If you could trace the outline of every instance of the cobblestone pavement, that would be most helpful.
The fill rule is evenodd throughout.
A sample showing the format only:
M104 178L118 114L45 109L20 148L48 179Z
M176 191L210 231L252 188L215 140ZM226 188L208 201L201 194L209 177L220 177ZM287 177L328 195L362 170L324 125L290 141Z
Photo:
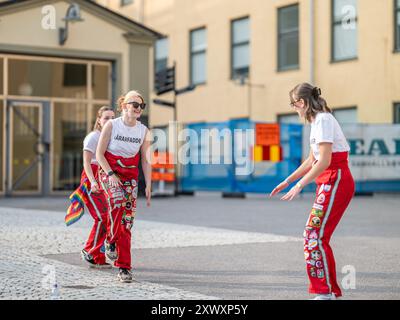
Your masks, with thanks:
M111 271L99 270L90 270L82 266L73 265L44 257L45 255L74 253L78 254L85 242L92 222L88 215L84 215L80 221L69 227L64 226L64 213L59 211L51 211L10 208L0 208L0 246L8 250L0 250L0 299L51 299L51 285L55 278L60 290L60 299L136 299L140 300L151 299L218 299L218 297L196 293L164 285L138 281L131 284L123 284L116 281L117 268ZM253 232L237 231L222 229L146 221L136 221L134 227L136 231L133 236L133 248L145 249L152 248L170 248L255 243L301 241L300 238Z

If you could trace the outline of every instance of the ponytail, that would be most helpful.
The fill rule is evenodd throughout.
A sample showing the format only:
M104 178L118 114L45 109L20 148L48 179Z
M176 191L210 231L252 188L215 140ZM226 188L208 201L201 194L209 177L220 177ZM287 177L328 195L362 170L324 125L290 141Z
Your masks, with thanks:
M312 122L316 115L321 112L325 112L332 113L332 110L328 106L326 101L321 95L321 88L315 87L308 83L303 83L298 85L290 91L290 96L292 100L295 96L296 98L295 100L303 99L306 107L305 118L308 122Z

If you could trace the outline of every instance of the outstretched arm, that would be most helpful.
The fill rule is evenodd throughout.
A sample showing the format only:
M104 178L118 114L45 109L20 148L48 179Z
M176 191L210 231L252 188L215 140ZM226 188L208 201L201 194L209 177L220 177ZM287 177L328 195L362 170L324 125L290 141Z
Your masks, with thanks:
M318 162L311 168L307 174L305 174L298 184L291 189L286 195L281 198L283 200L291 200L298 194L299 194L304 187L316 179L322 172L328 168L331 162L332 152L332 143L323 142L319 144L319 150L320 156Z
M311 147L309 155L305 161L290 175L282 182L276 187L274 189L271 193L270 196L271 197L288 187L290 183L302 177L308 173L312 167L312 165L315 160Z

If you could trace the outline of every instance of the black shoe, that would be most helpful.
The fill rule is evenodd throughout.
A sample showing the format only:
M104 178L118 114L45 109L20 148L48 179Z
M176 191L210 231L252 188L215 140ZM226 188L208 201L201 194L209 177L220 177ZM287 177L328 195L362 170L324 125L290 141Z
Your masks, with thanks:
M86 264L89 268L104 269L111 269L112 267L110 263L99 264L95 262L92 255L87 253L87 252L84 248L81 252L82 259Z
M86 250L83 249L81 252L81 256L83 261L90 267L93 268L97 265L96 264L93 258L90 254L88 254Z
M118 256L115 243L111 244L106 241L104 241L105 250L105 254L109 260L113 261L117 260Z
M133 281L133 277L131 271L127 269L123 268L120 268L119 270L118 277L119 281L125 283L131 283Z

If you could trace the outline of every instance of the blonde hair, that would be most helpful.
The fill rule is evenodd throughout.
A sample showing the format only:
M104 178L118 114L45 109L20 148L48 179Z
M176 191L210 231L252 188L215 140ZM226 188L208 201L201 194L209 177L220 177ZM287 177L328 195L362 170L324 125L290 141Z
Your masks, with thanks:
M114 109L108 106L102 106L97 112L96 120L94 126L93 130L96 130L101 131L102 129L101 125L100 125L99 121L101 118L104 112L109 111L113 111L114 113Z
M145 101L141 93L135 90L132 90L130 91L124 95L122 95L118 98L117 103L117 111L121 113L123 110L122 106L128 98L134 96L139 97L142 101L143 104Z

